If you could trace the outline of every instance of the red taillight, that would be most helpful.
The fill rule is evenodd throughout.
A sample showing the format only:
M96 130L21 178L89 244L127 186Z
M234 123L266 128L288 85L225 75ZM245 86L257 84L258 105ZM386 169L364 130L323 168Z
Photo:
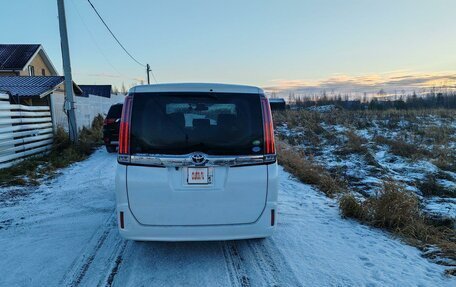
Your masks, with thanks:
M130 151L130 119L132 104L132 96L126 96L125 101L123 106L121 119L120 123L119 144L119 154L129 155Z
M123 229L124 229L124 212L120 212L119 214L119 218L120 228Z
M272 116L270 107L268 99L262 96L261 101L263 118L264 140L264 154L275 154L275 147L274 134Z

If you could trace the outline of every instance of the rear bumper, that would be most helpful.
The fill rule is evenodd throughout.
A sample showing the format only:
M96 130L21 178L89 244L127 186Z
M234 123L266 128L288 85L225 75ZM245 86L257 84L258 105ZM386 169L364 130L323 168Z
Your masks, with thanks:
M111 131L104 128L103 131L103 140L106 145L118 145L119 135L118 136L118 131L116 132Z
M118 137L114 137L104 136L103 139L105 145L113 145L118 146L119 142L118 141Z
M277 202L268 202L260 218L255 222L250 224L228 225L194 226L160 226L142 225L136 220L130 211L128 204L117 205L117 219L120 234L123 238L128 239L142 241L203 241L226 240L261 238L271 236L275 229L277 220ZM124 228L120 228L120 212L123 212L124 222ZM271 224L271 210L274 210L275 215L273 227Z

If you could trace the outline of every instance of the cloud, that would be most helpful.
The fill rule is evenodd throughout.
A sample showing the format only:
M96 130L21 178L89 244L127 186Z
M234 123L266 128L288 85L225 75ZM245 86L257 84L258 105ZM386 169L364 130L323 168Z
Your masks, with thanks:
M267 92L287 95L291 93L303 95L321 94L324 90L326 93L345 94L375 94L382 89L386 94L420 92L434 88L432 87L456 90L456 72L422 73L403 71L394 71L385 73L353 76L341 74L337 74L332 76L327 79L317 80L295 80L277 79L271 81L271 85L264 88Z

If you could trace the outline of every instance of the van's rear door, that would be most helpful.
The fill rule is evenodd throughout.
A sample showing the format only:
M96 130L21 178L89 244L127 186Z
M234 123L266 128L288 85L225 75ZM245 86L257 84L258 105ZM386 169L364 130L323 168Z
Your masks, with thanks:
M144 93L133 95L130 146L132 158L142 158L127 167L127 186L130 209L135 217L142 225L210 225L250 223L256 221L264 210L267 194L267 166L262 164L238 165L231 159L241 156L245 159L262 157L263 151L263 132L260 99L258 94L183 93ZM195 162L191 160L193 155L197 157Z
M215 167L213 173L213 180L211 184L205 185L191 185L186 182L186 168L176 169L172 167L164 168L152 168L140 166L129 166L127 174L128 182L128 196L132 213L140 223L148 225L205 225L250 223L255 221L261 214L265 205L267 186L267 169L263 164L256 166L234 167Z

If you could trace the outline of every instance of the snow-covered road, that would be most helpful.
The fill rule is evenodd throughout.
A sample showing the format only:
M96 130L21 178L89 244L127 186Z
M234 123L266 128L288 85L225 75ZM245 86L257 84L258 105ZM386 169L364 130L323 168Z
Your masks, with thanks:
M116 164L116 156L99 149L88 159L63 170L59 177L36 188L0 188L0 286L221 286L456 286L456 279L442 276L444 267L432 263L421 257L419 251L392 238L380 231L340 218L336 202L325 197L310 187L293 180L287 172L281 171L280 207L278 228L273 237L263 241L256 240L220 242L161 243L151 242L136 243L122 240L116 230L114 212L114 172Z

